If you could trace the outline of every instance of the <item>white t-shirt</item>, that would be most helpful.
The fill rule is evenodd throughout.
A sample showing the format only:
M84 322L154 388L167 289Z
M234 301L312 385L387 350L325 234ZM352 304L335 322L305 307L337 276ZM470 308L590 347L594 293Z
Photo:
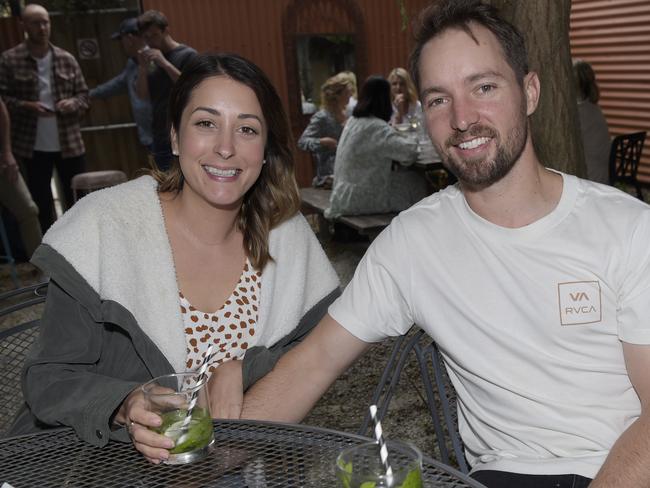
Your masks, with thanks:
M45 117L38 117L35 143L33 149L37 151L54 152L61 151L60 146L57 120L57 116L47 116ZM52 69L52 52L48 51L47 55L42 58L33 58L37 61L39 97L39 101L48 108L54 110L55 106L55 101L52 91L53 89L51 77Z
M456 186L440 191L400 214L373 243L341 298L328 309L332 317L358 338L370 342L405 333L414 322L428 332L439 345L459 398L459 428L473 469L492 469L535 474L571 473L594 477L616 439L640 415L640 403L627 375L620 341L650 345L650 207L616 189L563 174L564 185L561 200L551 213L526 227L511 229L494 225L473 212Z

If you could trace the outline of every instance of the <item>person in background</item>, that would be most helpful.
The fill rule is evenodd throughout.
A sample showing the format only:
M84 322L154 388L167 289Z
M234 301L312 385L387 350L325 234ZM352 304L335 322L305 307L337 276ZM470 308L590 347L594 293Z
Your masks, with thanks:
M136 92L136 82L138 74L138 53L146 45L139 32L137 18L129 18L122 21L117 32L113 33L111 37L114 40L120 40L123 49L128 58L125 68L115 77L90 90L89 95L91 99L105 99L122 94L127 93L130 101L133 117L137 127L138 137L141 144L150 152L152 151L152 109L149 101L139 98Z
M7 208L16 220L26 255L30 257L41 242L42 234L38 216L38 210L24 181L12 152L10 129L10 118L4 102L0 98L0 205Z
M403 136L387 124L392 112L389 83L381 76L370 76L362 86L358 102L353 112L353 116L345 125L337 148L334 169L334 183L329 205L324 214L326 218L336 218L342 215L351 215L396 212L406 209L427 195L426 181L417 173L410 171L392 171L393 161L405 162L414 161L417 156L417 140Z
M196 51L192 48L175 41L169 33L168 21L164 14L155 10L148 10L138 17L138 28L146 45L138 52L138 73L136 85L136 91L139 98L149 101L152 107L153 123L153 141L152 152L157 168L163 171L169 169L173 159L170 140L167 113L170 92L174 83L178 78L184 66L196 55Z
M159 375L199 369L209 344L215 344L208 385L213 415L218 418L238 418L244 391L271 368L276 360L318 322L339 292L338 278L305 218L299 213L300 199L295 178L289 126L279 96L264 73L249 61L235 55L206 54L192 57L170 93L171 142L175 155L171 169L85 196L46 234L32 261L51 276L38 347L27 360L23 381L26 405L11 432L28 432L64 425L73 427L80 438L100 447L112 439L132 442L153 463L167 458L172 441L147 429L161 424L160 417L146 409L140 385Z
M344 71L340 73L347 77L350 82L351 86L351 95L348 102L346 106L346 117L352 117L352 112L357 103L357 99L358 95L357 90L357 79L355 74L351 71Z
M85 148L80 129L81 117L89 106L87 86L78 63L70 53L50 43L50 18L46 9L37 4L29 4L24 7L21 18L26 35L25 41L0 55L0 93L9 109L12 129L12 147L25 173L27 185L38 208L41 227L44 233L56 219L51 185L53 170L56 166L63 192L61 199L64 210L73 203L71 181L73 176L83 171L85 164Z
M345 110L352 92L352 86L348 76L338 74L326 80L321 87L321 108L313 115L298 141L298 147L313 154L316 160L316 174L311 185L317 187L331 188L333 175L337 144L347 118L345 114Z
M423 104L426 128L444 163L460 180L401 213L372 243L342 295L328 310L328 314L307 338L278 362L276 368L246 394L242 417L294 422L301 419L325 390L373 342L405 334L415 322L436 341L458 398L458 425L473 478L491 488L633 488L649 486L650 471L650 206L619 190L549 169L536 156L529 121L537 107L541 90L538 74L529 70L523 35L490 5L477 0L441 0L425 9L415 29L415 45L409 65Z
M576 83L578 110L587 174L587 179L604 184L609 184L609 157L611 144L607 122L598 104L600 94L594 71L588 63L577 58L573 63L573 71Z
M391 88L392 108L392 115L389 124L394 125L408 123L413 123L419 126L422 118L422 108L417 96L416 90L412 80L407 70L400 67L396 67L388 74L388 79Z

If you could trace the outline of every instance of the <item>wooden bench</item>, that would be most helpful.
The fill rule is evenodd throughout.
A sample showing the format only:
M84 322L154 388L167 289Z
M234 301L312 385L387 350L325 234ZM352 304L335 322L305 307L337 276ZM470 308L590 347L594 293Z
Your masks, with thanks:
M302 210L303 214L317 214L319 219L319 228L318 233L321 238L327 238L329 235L329 222L323 215L324 211L329 205L331 190L309 187L300 189L302 204ZM387 213L383 214L377 214L346 216L342 216L334 220L355 230L362 235L367 235L372 240L386 227L397 214L395 213Z

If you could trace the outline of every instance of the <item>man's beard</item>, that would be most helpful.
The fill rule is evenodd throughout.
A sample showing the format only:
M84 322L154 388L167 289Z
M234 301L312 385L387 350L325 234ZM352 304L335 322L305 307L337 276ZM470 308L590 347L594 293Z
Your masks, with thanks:
M502 144L499 133L493 128L480 125L473 126L470 130L464 133L456 133L446 140L443 149L439 151L443 164L464 184L477 189L485 188L497 182L507 175L514 166L524 150L527 138L527 122L524 114L523 123L517 125L510 131L506 140ZM459 159L453 156L448 150L469 137L473 138L480 137L488 137L495 141L497 148L495 157L491 160L483 158L469 159Z

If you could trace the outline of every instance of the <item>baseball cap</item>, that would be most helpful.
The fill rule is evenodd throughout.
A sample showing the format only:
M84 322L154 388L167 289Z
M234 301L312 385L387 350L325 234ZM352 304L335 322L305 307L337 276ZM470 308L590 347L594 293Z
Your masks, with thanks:
M137 18L133 17L134 18L128 18L122 21L117 32L115 32L111 35L111 39L120 39L123 35L130 34L138 34L139 31L138 28Z

